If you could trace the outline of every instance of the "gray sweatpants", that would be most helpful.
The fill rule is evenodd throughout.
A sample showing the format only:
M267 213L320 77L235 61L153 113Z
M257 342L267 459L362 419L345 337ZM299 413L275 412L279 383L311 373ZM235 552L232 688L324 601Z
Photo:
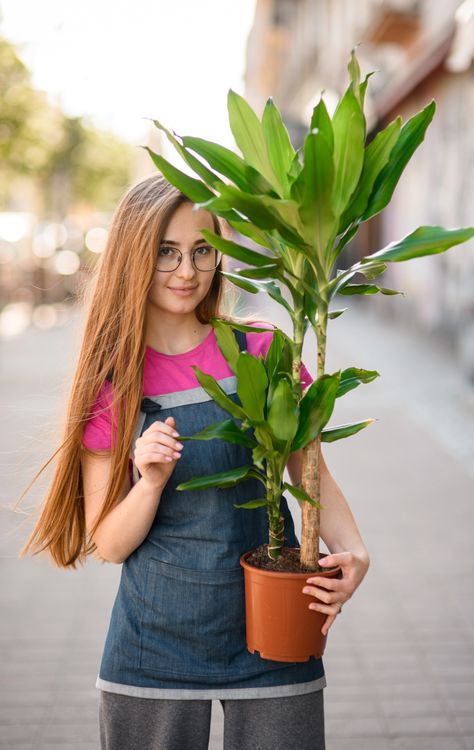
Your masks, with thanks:
M101 750L208 750L212 700L177 700L142 698L100 691L99 704L99 718ZM323 699L323 689L306 694L278 698L220 700L224 713L224 750L325 750Z

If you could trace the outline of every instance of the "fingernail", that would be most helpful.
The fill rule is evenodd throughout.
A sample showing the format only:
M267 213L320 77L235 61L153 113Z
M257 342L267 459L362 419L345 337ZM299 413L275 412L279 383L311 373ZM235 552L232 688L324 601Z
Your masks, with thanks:
M175 431L171 434L175 437L179 437L179 433Z
M311 589L309 587L305 587L304 589L303 587L303 593L311 593Z

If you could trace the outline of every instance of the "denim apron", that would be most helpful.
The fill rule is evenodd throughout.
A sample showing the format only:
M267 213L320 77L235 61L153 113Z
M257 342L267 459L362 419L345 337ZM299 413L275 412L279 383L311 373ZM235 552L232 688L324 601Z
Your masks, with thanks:
M176 492L177 485L191 478L253 463L251 449L216 439L207 441L187 441L164 489L153 523L145 540L123 563L120 582L114 603L98 676L97 687L138 695L147 693L146 688L173 689L178 697L213 689L212 697L217 698L216 688L252 689L312 682L324 677L323 661L314 657L304 663L285 663L262 659L257 652L248 653L245 636L245 602L243 572L239 562L241 554L269 541L265 507L250 510L236 509L233 505L262 497L263 485L254 477L233 487ZM200 387L142 399L135 437L139 437L155 421L173 415L179 434L190 435L230 416ZM282 498L282 511L285 521L285 543L289 546L299 546L287 500ZM239 404L235 375L217 381L229 397ZM235 331L240 350L246 350L245 333ZM133 469L135 481L141 477L135 465Z

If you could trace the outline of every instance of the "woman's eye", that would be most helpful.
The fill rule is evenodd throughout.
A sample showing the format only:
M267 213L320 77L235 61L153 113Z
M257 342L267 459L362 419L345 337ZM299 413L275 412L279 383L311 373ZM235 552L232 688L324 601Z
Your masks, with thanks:
M207 246L202 246L197 249L197 253L203 255L205 255L211 252L211 247Z
M166 256L173 253L174 252L173 248L166 246L161 246L159 250L159 255ZM168 251L170 252L165 252Z

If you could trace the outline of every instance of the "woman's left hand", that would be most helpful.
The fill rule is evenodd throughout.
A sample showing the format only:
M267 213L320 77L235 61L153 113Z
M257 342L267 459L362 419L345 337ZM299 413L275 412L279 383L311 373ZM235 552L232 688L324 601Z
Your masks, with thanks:
M320 560L320 566L325 567L331 567L340 566L342 573L342 578L327 578L314 575L307 579L307 584L303 589L303 593L310 594L320 601L309 604L309 608L328 614L321 631L325 636L332 625L337 615L341 612L343 604L348 601L363 579L369 566L368 556L349 551L339 553L329 554Z

